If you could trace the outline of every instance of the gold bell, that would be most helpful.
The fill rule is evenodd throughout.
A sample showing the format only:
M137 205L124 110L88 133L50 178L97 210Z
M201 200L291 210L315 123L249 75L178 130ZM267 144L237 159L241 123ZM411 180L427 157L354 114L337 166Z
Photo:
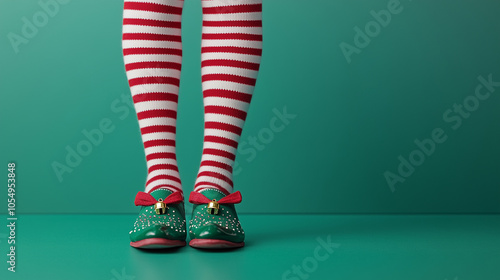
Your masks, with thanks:
M154 209L155 207L156 214L160 215L161 214L165 214L167 205L162 201L164 200L160 198L157 203L155 203Z
M217 215L219 211L219 203L214 199L208 203L207 210L208 213L211 214Z

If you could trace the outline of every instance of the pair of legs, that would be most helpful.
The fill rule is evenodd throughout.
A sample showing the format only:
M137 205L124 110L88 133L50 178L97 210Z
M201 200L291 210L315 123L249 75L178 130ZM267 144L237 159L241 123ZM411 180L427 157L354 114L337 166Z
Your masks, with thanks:
M239 140L246 117L255 85L260 63L262 50L262 0L201 0L203 11L201 65L204 108L204 132L203 153L194 191L212 199L220 200L233 192L232 172ZM183 192L176 159L176 121L182 57L181 23L184 0L125 0L123 26L123 52L126 71L138 119L146 157L148 172L145 189L145 193L150 194L156 199L166 199L166 195ZM231 203L220 208L228 208L234 209ZM142 220L143 224L152 224L150 220ZM203 199L193 199L201 204ZM163 229L171 224L163 223ZM138 204L146 207L150 205Z

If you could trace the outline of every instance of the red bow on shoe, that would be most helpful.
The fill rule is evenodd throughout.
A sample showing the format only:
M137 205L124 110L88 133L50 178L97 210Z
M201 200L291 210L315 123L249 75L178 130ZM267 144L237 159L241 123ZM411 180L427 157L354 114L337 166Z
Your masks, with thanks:
M151 194L143 192L138 192L135 198L135 205L138 206L149 206L153 205L158 202L158 200L154 198ZM175 192L167 196L164 200L163 198L163 203L168 204L174 204L179 203L184 201L183 195L179 192Z
M237 204L241 202L242 201L242 197L240 192L238 191L227 196L222 198L216 203L221 204ZM193 204L206 204L211 202L213 200L211 200L202 194L197 192L191 192L189 199L189 202Z

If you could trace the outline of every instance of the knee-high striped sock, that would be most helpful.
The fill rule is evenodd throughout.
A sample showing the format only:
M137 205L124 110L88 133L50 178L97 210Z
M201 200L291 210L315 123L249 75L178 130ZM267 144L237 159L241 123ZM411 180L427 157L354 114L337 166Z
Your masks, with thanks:
M233 187L232 174L238 143L246 117L255 85L260 63L262 50L262 0L202 0L203 14L202 41L202 83L205 115L204 142L202 159L194 190L199 191L208 188L215 188L227 194L231 193Z
M180 73L182 60L181 23L183 0L125 0L124 7L123 31L122 44L126 72L130 87L144 145L148 171L145 191L150 192L159 188L164 188L174 191L183 191L177 165L175 144L176 134L176 120Z

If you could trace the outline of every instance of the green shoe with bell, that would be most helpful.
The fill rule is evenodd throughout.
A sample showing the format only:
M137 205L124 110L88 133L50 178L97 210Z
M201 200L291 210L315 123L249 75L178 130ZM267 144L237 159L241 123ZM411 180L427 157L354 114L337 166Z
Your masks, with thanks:
M158 189L150 193L139 192L135 199L135 206L141 206L139 215L134 224L134 228L130 233L131 247L146 249L154 249L178 247L186 245L186 238L187 234L186 229L185 212L182 193L178 192L172 192L166 189Z
M193 203L193 213L190 222L189 229L189 233L191 240L188 244L192 247L207 249L218 249L243 247L245 235L237 215L234 204L241 203L241 195L239 191L226 196L221 191L214 189L205 189L199 192L192 192L188 201Z

